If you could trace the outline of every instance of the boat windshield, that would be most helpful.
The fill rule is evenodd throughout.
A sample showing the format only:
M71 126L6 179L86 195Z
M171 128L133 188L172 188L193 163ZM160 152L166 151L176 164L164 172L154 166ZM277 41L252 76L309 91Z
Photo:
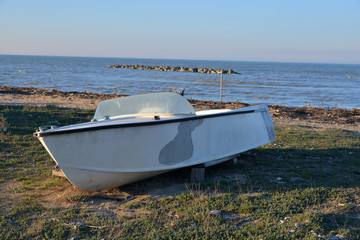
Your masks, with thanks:
M191 104L183 97L178 94L170 92L166 92L162 93L155 93L139 95L132 96L119 98L108 100L103 101L99 103L94 116L94 119L99 120L108 117L113 117L121 115L134 114L169 114L194 115L195 111Z

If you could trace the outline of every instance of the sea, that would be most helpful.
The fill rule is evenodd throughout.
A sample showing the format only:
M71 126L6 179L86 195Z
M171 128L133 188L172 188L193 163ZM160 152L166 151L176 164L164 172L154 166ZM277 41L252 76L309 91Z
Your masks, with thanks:
M0 86L29 87L67 91L72 91L111 94L121 94L132 95L156 92L166 92L174 89L185 88L185 97L193 99L220 101L220 75L214 74L183 72L163 72L151 70L137 70L114 68L107 67L114 64L125 65L174 66L220 69L231 69L241 74L223 74L222 101L237 101L252 104L258 103L273 104L295 107L310 106L332 108L360 108L360 65L342 64L294 63L260 62L230 61L190 60L118 58L81 57L2 55L0 55Z

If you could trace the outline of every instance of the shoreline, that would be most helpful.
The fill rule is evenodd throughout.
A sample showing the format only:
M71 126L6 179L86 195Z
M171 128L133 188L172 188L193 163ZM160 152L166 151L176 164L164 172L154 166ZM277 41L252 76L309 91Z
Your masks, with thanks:
M36 88L20 87L0 86L0 105L20 105L43 106L51 105L68 108L75 108L95 110L99 102L108 99L127 96L126 95L90 93L84 92L65 92L56 90L40 89ZM353 108L352 110L336 108L318 108L310 106L302 107L289 107L278 105L268 105L269 109L274 121L301 122L316 124L327 124L332 126L341 125L357 129L360 125L360 109ZM236 109L253 105L257 105L237 102L223 102L188 99L196 110L221 108Z

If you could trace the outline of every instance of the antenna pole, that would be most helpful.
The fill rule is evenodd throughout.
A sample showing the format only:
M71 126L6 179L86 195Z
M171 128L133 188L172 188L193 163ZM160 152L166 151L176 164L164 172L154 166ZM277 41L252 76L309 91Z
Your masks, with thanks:
M220 85L220 103L222 103L222 94L223 80L223 70L221 70Z

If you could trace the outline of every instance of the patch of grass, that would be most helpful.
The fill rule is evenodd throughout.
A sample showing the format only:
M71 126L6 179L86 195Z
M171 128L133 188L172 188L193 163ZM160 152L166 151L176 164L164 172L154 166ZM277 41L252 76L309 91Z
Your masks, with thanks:
M70 202L84 202L88 200L89 198L89 196L85 195L74 194L72 195L67 197L67 200Z
M252 196L246 194L240 195L231 193L225 194L183 194L179 196L165 198L158 200L148 200L136 203L136 208L143 208L151 212L151 214L136 221L125 222L122 232L123 236L142 237L147 239L173 237L183 239L219 239L266 238L270 239L275 238L315 238L321 235L325 236L341 234L351 237L356 236L356 231L345 225L336 226L327 224L328 217L319 206L342 196L344 190L337 190L322 187L282 192L278 191L266 192ZM220 213L213 214L214 210Z
M292 125L290 126L276 126L276 133L277 139L276 143L269 144L250 151L242 156L240 167L252 180L257 183L256 189L266 189L269 187L273 188L275 183L279 186L292 188L297 187L322 186L338 186L347 187L356 186L360 179L360 172L356 169L359 169L360 163L359 157L360 153L360 132L329 128L320 129L304 128ZM281 180L277 180L280 176Z
M53 199L60 199L63 193L63 187L67 180L51 176L51 170L55 164L38 141L32 134L37 127L56 121L63 125L89 121L93 115L93 111L52 107L8 106L0 106L0 120L8 125L7 132L0 132L0 185L0 235L1 239L187 239L324 239L332 237L347 239L360 239L360 190L358 186L360 181L360 132L329 128L319 129L307 126L276 125L277 142L243 153L237 165L221 165L207 169L207 182L189 185L186 193L178 195L156 196L141 196L125 203L118 200L91 198L86 194L79 192L64 196L67 205L58 206L56 201L50 204L42 199L49 194L57 195ZM166 183L154 180L160 188ZM186 177L181 177L182 183L186 184ZM140 183L133 188L145 185Z
M94 111L75 109L59 108L51 106L43 107L19 106L8 106L0 105L1 118L6 119L8 127L6 133L0 133L2 136L0 138L7 138L4 142L0 141L0 168L2 173L2 177L6 180L15 179L19 180L24 184L30 185L39 180L37 176L49 176L51 172L49 170L54 164L51 158L37 139L31 135L40 125L47 125L52 121L57 121L62 125L73 124L90 120Z
M59 177L54 177L54 178L46 182L42 185L41 186L40 188L42 189L46 189L52 186L57 185L63 181L64 180Z
M16 178L15 180L20 182L24 185L29 185L35 182L35 181L39 181L40 179L36 177L30 177L32 178L26 177L18 177L20 178Z

